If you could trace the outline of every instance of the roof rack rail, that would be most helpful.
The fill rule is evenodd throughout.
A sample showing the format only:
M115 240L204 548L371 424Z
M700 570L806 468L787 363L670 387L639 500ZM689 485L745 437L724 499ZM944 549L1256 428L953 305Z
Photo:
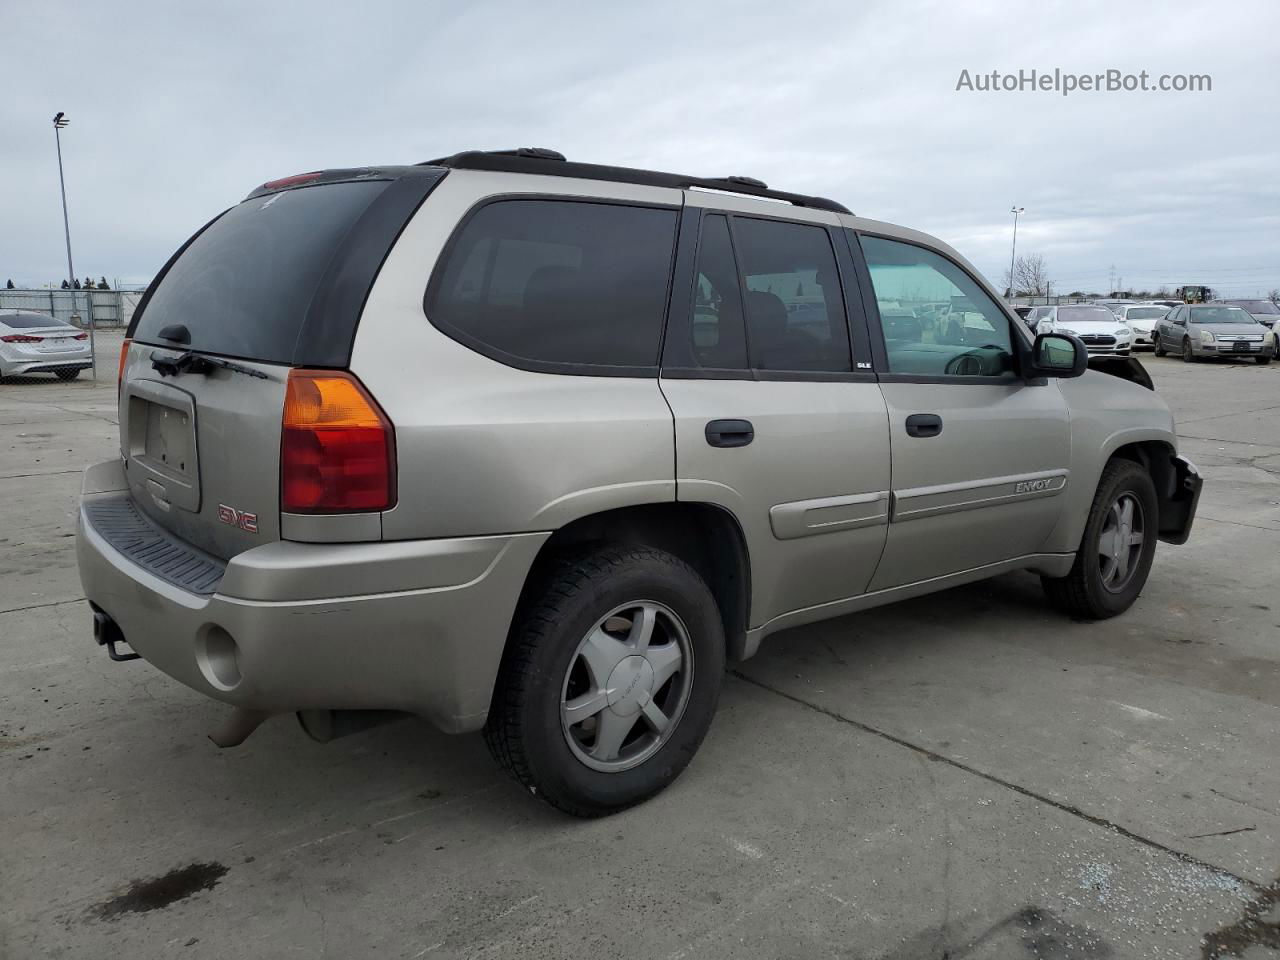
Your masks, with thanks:
M567 161L563 154L547 148L526 147L496 151L466 151L428 161L419 165L463 169L521 173L629 183L685 189L698 188L781 201L807 208L849 214L850 210L838 202L824 198L769 189L763 181L745 176L699 177L641 169Z

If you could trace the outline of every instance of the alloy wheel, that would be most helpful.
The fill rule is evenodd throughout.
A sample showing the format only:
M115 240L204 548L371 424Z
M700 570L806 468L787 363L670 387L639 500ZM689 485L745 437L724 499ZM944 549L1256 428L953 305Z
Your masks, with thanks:
M656 754L677 727L691 694L694 668L692 646L685 624L671 608L657 601L639 600L620 605L599 620L580 642L570 662L563 682L560 709L563 734L577 759L592 769L613 773L637 767Z
M1122 592L1129 584L1138 570L1145 540L1145 518L1141 502L1132 492L1123 492L1111 505L1104 520L1098 543L1100 575L1103 587L1113 593Z

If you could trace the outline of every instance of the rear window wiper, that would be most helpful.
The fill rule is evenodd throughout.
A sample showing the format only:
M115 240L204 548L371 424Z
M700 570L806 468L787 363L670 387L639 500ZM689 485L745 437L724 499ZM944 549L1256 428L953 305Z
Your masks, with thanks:
M162 377L175 376L187 372L202 375L207 375L217 368L244 374L255 378L269 379L268 375L253 368L219 358L204 356L190 350L174 358L163 357L152 354L152 366Z

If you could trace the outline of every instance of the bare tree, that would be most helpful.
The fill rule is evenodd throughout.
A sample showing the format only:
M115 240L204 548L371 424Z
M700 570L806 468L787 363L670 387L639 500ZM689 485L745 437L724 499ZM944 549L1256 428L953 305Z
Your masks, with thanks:
M1268 292L1268 298L1274 303L1280 304L1280 288L1274 288Z
M1012 279L1007 269L1004 274L1005 287L1010 289L1012 295L1047 296L1050 284L1043 256L1038 254L1018 257L1014 266Z

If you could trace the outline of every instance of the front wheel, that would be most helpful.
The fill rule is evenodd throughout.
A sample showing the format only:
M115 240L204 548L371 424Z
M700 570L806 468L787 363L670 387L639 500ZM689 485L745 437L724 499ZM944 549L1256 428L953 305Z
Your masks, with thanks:
M1158 530L1158 503L1152 478L1140 464L1118 458L1108 463L1103 472L1091 507L1081 544L1070 572L1062 578L1042 577L1042 584L1051 602L1073 617L1090 620L1110 618L1127 610L1137 598L1146 582L1154 556Z
M1183 362L1191 363L1195 360L1192 344L1189 338L1185 338L1182 342L1181 355Z
M1156 334L1153 339L1153 345L1154 355L1157 357L1162 357L1166 356L1166 350L1164 349L1163 342L1160 336Z
M486 740L495 760L532 793L571 815L592 817L613 813L650 798L670 784L686 767L711 725L725 668L725 638L716 601L698 573L677 557L654 548L618 546L558 560L517 612L485 729Z

